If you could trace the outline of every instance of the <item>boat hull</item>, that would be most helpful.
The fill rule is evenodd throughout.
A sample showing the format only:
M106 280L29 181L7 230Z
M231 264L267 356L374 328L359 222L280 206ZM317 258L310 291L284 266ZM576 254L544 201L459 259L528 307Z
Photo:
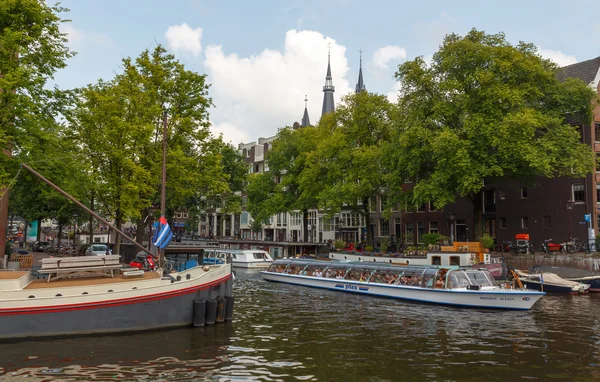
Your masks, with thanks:
M590 276L588 277L570 278L566 278L567 280L579 282L585 284L590 285L589 291L592 292L600 292L600 276Z
M333 279L317 277L302 276L262 271L261 275L265 280L325 289L368 295L402 299L429 303L476 308L528 310L546 293L513 290L497 291L488 291L429 289L415 287L358 282L344 279Z
M224 298L231 295L232 284L230 266L226 265L213 275L200 276L196 279L186 279L186 273L193 275L204 271L200 268L181 273L182 279L173 282L159 279L149 281L155 284L144 288L143 283L139 282L140 290L119 292L117 284L104 284L105 288L115 288L113 293L94 294L92 287L84 288L92 292L84 296L68 297L67 293L73 293L75 288L47 288L35 290L24 290L23 292L39 294L39 298L27 300L8 301L0 300L0 339L8 339L30 337L45 337L63 335L78 335L147 330L192 325L194 300ZM59 293L65 296L52 299L41 294ZM2 291L3 299L12 292Z
M543 289L541 283L537 281L527 280L521 279L524 288L532 289L549 293L559 293L574 294L583 293L583 291L573 290L573 288L569 286L551 284L549 283L543 283Z

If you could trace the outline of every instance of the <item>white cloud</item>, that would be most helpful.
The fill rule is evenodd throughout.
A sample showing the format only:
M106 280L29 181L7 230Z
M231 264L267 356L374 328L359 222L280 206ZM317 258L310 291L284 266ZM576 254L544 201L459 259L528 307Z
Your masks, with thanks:
M88 32L82 31L76 28L71 24L64 23L60 25L60 31L67 34L68 43L66 44L72 49L81 48L85 46L96 46L100 45L106 47L112 47L112 41L109 36L92 32Z
M549 59L553 61L561 67L577 63L577 60L575 56L565 54L560 51L551 50L547 49L539 48L538 51L539 55L544 58Z
M241 57L234 53L226 54L222 45L210 45L206 47L204 64L211 84L210 93L216 108L211 111L211 116L215 122L214 131L222 131L226 140L231 139L234 144L256 140L260 137L268 137L276 134L278 128L301 121L304 108L304 96L308 95L308 106L311 123L316 124L320 118L323 98L322 88L324 84L327 66L328 44L331 44L331 69L335 90L334 97L337 105L342 96L350 92L349 82L346 78L349 70L345 47L315 31L301 31L291 30L286 33L284 45L282 51L265 49L257 55ZM231 133L231 138L225 136L225 132Z
M372 61L375 66L380 68L387 69L390 61L402 61L406 59L407 53L405 49L399 46L395 45L389 45L378 49L374 52L372 57Z
M399 82L396 82L394 85L392 90L386 94L388 100L392 103L396 103L398 100L399 93L400 89L401 86Z
M223 123L212 124L211 128L211 132L216 136L222 135L224 142L229 143L237 147L237 144L242 142L246 143L257 139L259 137L253 137L249 136L247 132L241 130L235 126L227 122L221 122Z
M436 19L426 22L417 22L412 25L412 28L424 51L437 51L442 43L446 35L455 32L458 28L458 23L456 19L446 13L441 13L441 15Z
M167 39L169 48L175 51L181 52L190 53L194 56L198 56L202 50L201 40L203 31L200 27L193 29L185 23L182 24L170 26L163 36Z

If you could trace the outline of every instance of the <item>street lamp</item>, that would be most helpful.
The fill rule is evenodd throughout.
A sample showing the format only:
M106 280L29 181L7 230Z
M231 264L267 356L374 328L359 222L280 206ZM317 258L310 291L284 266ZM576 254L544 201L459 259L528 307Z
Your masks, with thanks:
M573 200L567 200L565 203L568 211L569 221L569 241L572 241L572 213L573 207L575 203Z
M456 216L454 212L451 209L449 213L450 226L451 230L450 234L451 242L454 243L454 224Z

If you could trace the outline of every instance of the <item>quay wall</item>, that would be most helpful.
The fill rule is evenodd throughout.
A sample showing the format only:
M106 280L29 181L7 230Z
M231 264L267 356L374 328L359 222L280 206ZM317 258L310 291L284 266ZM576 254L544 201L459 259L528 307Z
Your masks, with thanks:
M508 268L527 270L531 268L535 265L560 266L576 268L600 273L600 258L588 255L574 254L557 254L555 255L505 255L504 258Z

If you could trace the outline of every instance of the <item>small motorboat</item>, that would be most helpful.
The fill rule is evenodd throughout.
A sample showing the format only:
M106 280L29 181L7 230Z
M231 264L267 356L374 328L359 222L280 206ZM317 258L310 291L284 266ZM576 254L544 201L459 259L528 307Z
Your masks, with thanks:
M515 270L524 287L551 293L563 293L574 294L585 293L589 291L590 285L565 279L552 272L540 272L532 273L521 270Z
M437 304L464 307L529 310L545 293L536 290L504 288L498 285L487 269L468 269L455 266L400 266L376 263L328 261L302 259L278 259L266 271L261 271L261 275L265 280L359 294L393 298Z
M218 264L225 263L227 259L231 259L232 267L237 268L260 269L264 269L269 267L273 263L273 259L267 251L255 249L248 250L228 249L210 249L205 251L205 263L213 264L215 261Z
M530 271L531 273L550 272L556 274L562 278L568 280L590 285L589 290L591 292L600 292L600 274L581 269L561 266L551 266L535 265Z

